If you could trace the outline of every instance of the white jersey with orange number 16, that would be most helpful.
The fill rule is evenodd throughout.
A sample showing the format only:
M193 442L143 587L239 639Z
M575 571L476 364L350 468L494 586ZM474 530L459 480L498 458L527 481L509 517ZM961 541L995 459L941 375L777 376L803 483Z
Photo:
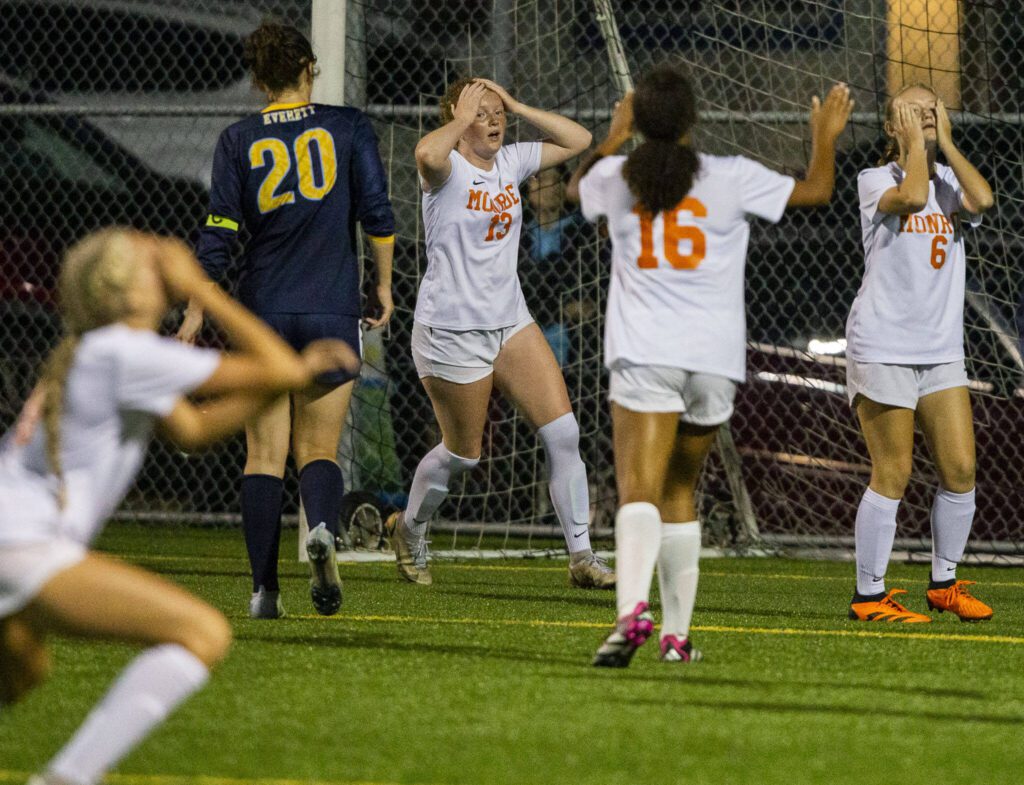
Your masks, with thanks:
M623 365L657 365L715 374L739 381L745 380L745 342L744 275L751 214L777 223L793 190L794 181L744 157L720 157L701 154L699 172L689 193L674 209L652 216L641 209L623 177L624 155L600 160L579 183L583 215L591 222L606 217L613 249L612 268L605 332L605 364L610 368Z

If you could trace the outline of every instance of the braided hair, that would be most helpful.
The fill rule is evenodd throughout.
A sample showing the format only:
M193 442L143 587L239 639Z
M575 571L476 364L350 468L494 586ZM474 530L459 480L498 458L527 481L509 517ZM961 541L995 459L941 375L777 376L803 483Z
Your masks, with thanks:
M127 296L134 272L130 250L131 237L128 229L108 228L94 233L77 242L66 252L58 285L58 292L66 333L45 362L39 384L43 394L42 418L46 437L46 453L50 468L59 481L58 502L63 509L65 502L60 426L63 410L67 378L82 336L85 332L118 320L127 310Z

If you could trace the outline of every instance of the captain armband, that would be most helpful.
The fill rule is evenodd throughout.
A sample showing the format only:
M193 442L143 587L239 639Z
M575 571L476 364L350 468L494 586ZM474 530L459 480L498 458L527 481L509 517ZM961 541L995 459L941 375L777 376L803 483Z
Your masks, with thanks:
M206 221L205 226L208 227L221 228L236 232L239 230L239 222L227 217L209 214Z

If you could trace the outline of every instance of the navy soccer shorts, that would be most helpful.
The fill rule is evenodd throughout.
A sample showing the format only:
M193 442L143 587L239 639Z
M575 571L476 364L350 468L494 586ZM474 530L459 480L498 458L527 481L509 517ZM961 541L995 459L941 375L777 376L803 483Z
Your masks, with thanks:
M284 314L262 314L261 318L299 353L313 341L326 338L339 339L349 344L361 357L362 351L360 324L361 319L357 316L325 314L282 313ZM321 374L316 380L319 384L327 386L339 386L357 378L359 374L341 370Z

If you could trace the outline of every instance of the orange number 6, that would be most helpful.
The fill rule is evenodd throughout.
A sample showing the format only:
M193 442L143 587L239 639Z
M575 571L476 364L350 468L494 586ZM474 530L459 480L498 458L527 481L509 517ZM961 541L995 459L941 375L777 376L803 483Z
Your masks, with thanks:
M943 235L936 235L933 240L932 245L930 262L932 267L936 269L941 269L945 263L947 254L945 247L948 243L948 239Z
M663 212L664 258L675 269L696 269L704 259L706 250L705 234L695 225L679 225L677 215L681 212L689 212L694 218L707 216L706 207L698 199L687 196L675 209ZM641 232L641 253L637 260L638 266L642 269L656 269L659 265L653 247L653 216L636 205L632 211L639 216ZM688 239L691 244L690 254L679 254L679 243Z

